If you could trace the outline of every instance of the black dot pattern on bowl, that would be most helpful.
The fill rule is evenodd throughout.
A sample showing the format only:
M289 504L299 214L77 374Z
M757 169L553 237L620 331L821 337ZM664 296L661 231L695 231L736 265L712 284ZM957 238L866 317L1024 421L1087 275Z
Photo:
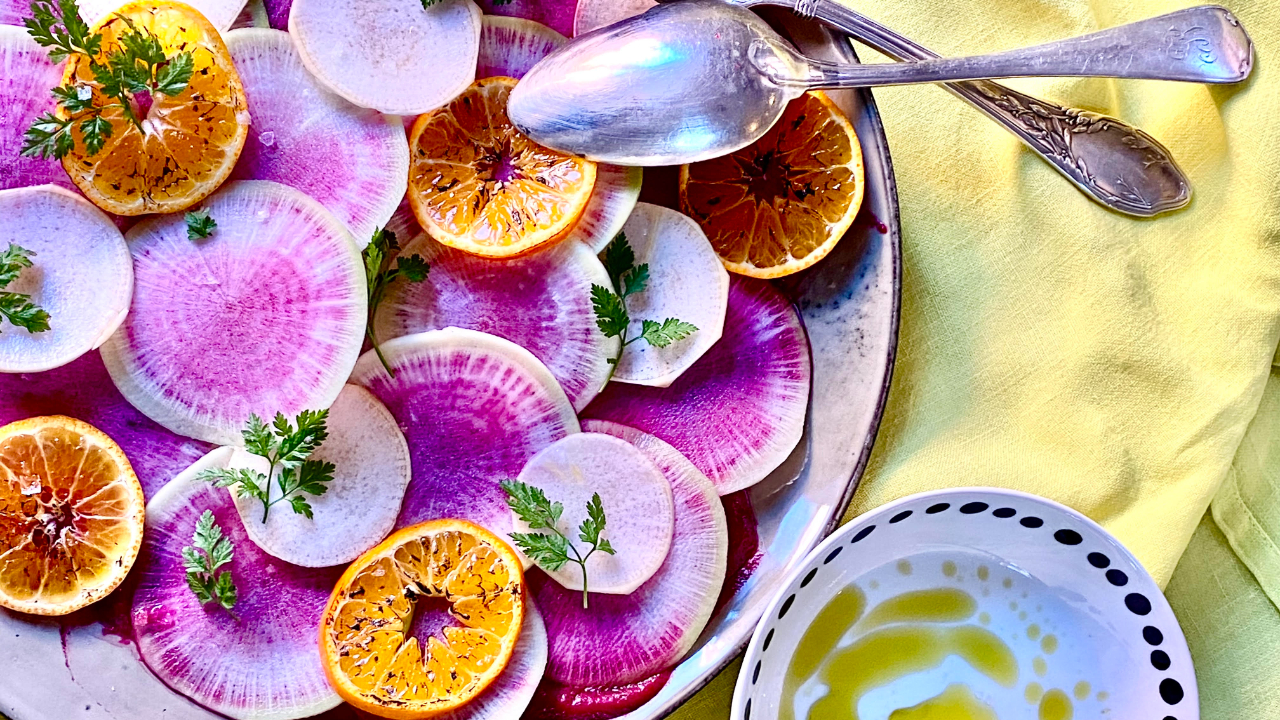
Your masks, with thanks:
M1150 659L1152 666L1161 671L1166 670L1170 667L1171 661L1169 657L1164 651L1158 649L1151 652Z
M1090 552L1087 557L1088 562L1094 567L1099 569L1108 567L1111 564L1109 558L1104 554L1097 552Z
M967 503L960 508L960 512L964 514L978 514L986 511L989 507L988 503L974 501L974 502Z
M815 567L808 572L802 580L800 587L803 588L807 586L814 578L817 572L817 568Z
M914 512L911 510L906 510L901 512L894 515L889 521L891 524L895 524L904 520L911 516Z
M936 514L944 511L950 508L950 503L937 503L927 508L926 511L927 514Z
M849 543L852 544L856 543L864 539L874 531L876 527L875 525L869 525L856 533Z
M767 651L769 647L774 636L774 630L770 629L766 636L765 640L762 647L762 651Z
M843 548L844 547L838 545L823 559L823 564L828 564L831 562L839 555Z
M1173 716L1166 716L1162 719L1165 720L1177 720L1177 718Z
M785 616L792 606L796 597L794 593L786 598L780 609L777 618L781 619Z
M1161 697L1167 704L1174 705L1178 704L1184 698L1184 692L1180 683L1176 680L1172 678L1167 678L1162 680L1159 686L1159 690Z
M998 518L1005 519L1010 518L1016 515L1016 509L1005 507L994 510L992 514Z
M1125 586L1128 582L1128 578L1125 573L1118 569L1113 568L1107 571L1105 575L1108 581L1113 585L1119 587Z
M1140 593L1131 593L1126 596L1124 601L1127 608L1135 614L1143 616L1149 614L1152 608L1150 600Z
M753 685L757 683L761 671L762 665L762 660L758 660L753 671L752 682Z
M1054 534L1055 540L1062 544L1072 546L1079 545L1083 540L1080 534L1074 530L1066 529L1059 529Z
M1034 529L1043 526L1044 522L1041 518L1031 516L1021 518L1020 524L1025 527Z
M749 720L751 713L751 699L748 699L745 704L744 709L744 720Z
M1163 636L1160 630L1153 626L1146 626L1143 630L1143 637L1146 642L1151 645L1156 646L1160 645L1163 641Z

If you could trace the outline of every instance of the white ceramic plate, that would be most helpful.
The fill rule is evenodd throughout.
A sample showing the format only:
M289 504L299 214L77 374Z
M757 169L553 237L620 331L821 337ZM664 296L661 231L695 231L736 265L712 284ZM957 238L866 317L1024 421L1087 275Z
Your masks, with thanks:
M1162 592L1133 556L1100 526L1073 510L1043 498L1007 490L966 488L918 494L867 513L826 540L782 583L749 645L734 695L733 720L774 720L780 717L780 705L793 655L816 615L845 589L855 585L865 597L862 614L831 616L821 631L851 660L840 671L833 665L829 679L857 674L856 652L895 631L896 639L920 629L926 637L986 636L1007 649L1013 675L978 671L954 646L915 668L866 685L860 694L829 691L823 668L796 674L791 709L802 720L811 708L824 717L832 706L856 708L860 720L885 720L894 710L918 706L958 682L1003 718L1044 718L1039 705L1052 689L1069 702L1073 720L1199 720L1199 705L1195 676L1185 638ZM972 602L945 620L876 623L876 608L897 597L941 588L948 597L967 596ZM830 705L812 705L827 693Z

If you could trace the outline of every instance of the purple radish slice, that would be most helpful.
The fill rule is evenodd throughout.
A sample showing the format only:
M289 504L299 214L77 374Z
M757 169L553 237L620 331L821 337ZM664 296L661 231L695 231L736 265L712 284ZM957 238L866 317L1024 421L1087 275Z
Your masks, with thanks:
M185 0L186 4L193 8L203 15L220 31L226 31L231 27L245 5L247 0ZM91 26L112 13L125 4L129 0L78 0L81 16Z
M729 275L701 228L693 219L679 212L647 203L638 203L622 229L635 254L635 263L649 265L650 280L646 290L628 299L628 311L633 319L630 336L638 336L642 329L642 319L657 321L672 317L691 323L699 329L691 336L661 348L641 342L630 345L624 352L612 379L626 383L667 387L711 348L721 338L728 299Z
M572 32L573 19L578 0L517 0L513 1L495 0L476 0L485 15L521 18L541 23L563 36L569 36Z
M424 232L418 223L406 196L401 199L394 213L385 225L385 229L394 233L402 247L420 234Z
M327 567L351 562L386 537L394 526L411 475L408 444L390 413L365 387L346 385L330 408L327 424L329 437L310 457L335 464L334 478L323 495L307 497L314 517L296 514L282 504L263 521L263 503L230 491L248 536L264 551L285 561L305 567ZM265 475L269 467L266 459L237 448L230 465L234 468L249 467Z
M203 468L226 466L234 450L220 447L198 461L155 496L146 507L147 523L142 552L132 574L138 578L130 611L140 656L152 671L170 687L207 708L239 720L284 720L307 717L337 706L341 701L326 679L315 634L328 599L341 569L316 570L297 567L266 554L249 539L227 491L195 479ZM205 510L212 511L219 526L232 543L235 557L228 566L239 595L230 613L215 604L203 607L187 584L181 548L191 545L196 523Z
M727 310L722 337L704 356L667 388L611 383L584 412L584 417L611 420L648 432L670 443L709 477L723 495L755 485L779 466L797 446L803 433L810 388L811 366L807 337L795 307L767 282L731 275Z
M251 413L270 418L280 411L291 418L304 409L325 409L335 400L360 353L367 308L365 278L361 256L346 229L315 201L293 188L267 181L230 182L202 204L219 225L209 238L191 242L182 213L142 221L127 233L134 260L135 288L129 317L102 349L103 360L122 395L147 416L177 433L220 444L241 445L241 430Z
M493 683L478 696L457 710L437 716L437 720L513 720L521 717L533 698L544 675L548 657L548 648L545 621L532 600L526 596L524 604L524 621L512 655L506 666Z
M545 678L522 720L610 720L621 717L640 707L656 696L669 680L671 672L665 671L640 681L619 686L599 687L575 687L561 685Z
M657 0L579 0L573 22L572 36L577 36L640 14L657 5Z
M414 472L396 525L397 529L430 519L455 518L470 520L505 538L512 529L511 517L500 481L516 477L530 458L559 439L580 431L572 406L548 369L525 349L505 339L472 330L449 328L383 341L381 348L396 377L390 377L373 351L367 352L357 364L351 381L370 389L395 417L408 442Z
M23 27L23 20L30 15L30 3L26 0L0 0L0 25L16 26Z
M622 228L636 206L642 186L643 169L639 167L626 167L602 163L597 166L597 179L586 208L566 240L584 243L594 252L600 253Z
M253 114L249 138L232 175L234 179L273 180L301 190L334 214L347 228L362 249L375 231L387 223L406 192L409 162L408 143L399 119L354 106L321 86L305 68L287 32L262 28L245 28L226 33L225 42L243 82Z
M585 431L559 440L533 457L519 474L518 481L543 490L552 501L561 503L565 511L556 529L576 543L583 554L590 550L577 538L579 526L588 519L587 506L598 493L608 521L603 535L618 553L593 552L586 562L586 581L578 563L567 563L558 569L539 566L564 589L612 595L629 595L651 578L663 565L671 550L674 514L671 483L648 456L625 440L611 435ZM530 532L529 526L513 514L516 532Z
M603 431L629 442L659 467L671 487L675 505L673 542L660 570L635 592L624 596L591 594L589 609L583 610L579 595L549 580L544 574L535 572L529 575L530 590L546 614L550 646L549 677L560 684L574 686L614 686L637 682L671 667L690 650L708 621L725 576L728 547L728 531L723 507L712 483L673 447L650 435L613 423L586 421L587 434ZM615 541L620 556L635 549Z
M560 243L544 251L514 260L495 261L443 246L424 233L405 244L400 256L422 255L432 267L426 280L417 284L398 280L388 289L374 319L375 335L381 340L452 326L476 330L505 338L532 352L551 371L577 411L585 407L607 382L609 368L607 360L617 355L620 339L605 337L598 329L590 299L592 284L610 285L609 275L597 257L579 243Z
M0 332L0 373L32 373L59 367L100 346L123 323L133 289L132 263L123 236L106 214L77 194L55 185L0 190L0 252L15 244L32 252L33 267L24 269L4 290L29 295L30 300L49 314L49 330L36 333L6 324Z
M485 15L482 22L476 74L476 79L501 76L519 79L535 64L548 54L568 42L565 36L538 22L516 17Z
M245 5L231 26L231 29L252 28L265 28L270 27L268 14L262 0L250 0ZM255 108L255 122L257 117Z
M260 0L264 6L268 21L269 27L279 30L288 30L289 17L292 5L292 0Z
M62 68L48 59L48 50L39 46L22 28L0 23L0 190L56 183L66 187L73 186L58 160L20 156L24 134L35 119L46 112L53 112L56 104L49 90L61 83ZM0 5L0 16L7 15L17 26L30 12L16 0L0 0L14 5Z
M289 30L304 63L321 83L356 105L395 115L421 114L445 105L471 84L475 77L482 13L471 0L442 0L427 7L419 0L294 0L289 15Z

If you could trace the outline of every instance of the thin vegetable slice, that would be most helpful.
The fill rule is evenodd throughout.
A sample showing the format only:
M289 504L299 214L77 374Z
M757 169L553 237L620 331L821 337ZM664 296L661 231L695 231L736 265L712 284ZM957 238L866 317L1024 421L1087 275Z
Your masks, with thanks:
M538 22L521 18L490 15L485 15L482 22L476 74L476 79L499 76L520 78L535 64L549 53L565 44L568 40L565 36Z
M597 167L596 182L587 205L566 240L582 242L594 252L600 253L620 231L637 204L643 180L643 169L638 167L628 167L599 163Z
M557 440L580 430L572 406L548 369L528 351L507 340L472 330L449 328L397 338L383 343L381 349L396 376L390 377L372 350L364 355L356 367L351 380L368 388L385 404L405 432L412 460L413 475L396 527L405 527L425 520L460 518L474 522L504 538L513 526L500 481L515 477L531 457Z
M185 3L204 16L215 27L220 31L228 30L244 8L247 0L190 0ZM127 3L127 0L77 0L83 19L92 26L108 16Z
M48 59L48 50L39 46L22 27L16 27L29 12L15 0L4 0L14 2L13 9L8 10L0 3L0 190L54 183L72 187L71 182L58 160L21 156L24 134L36 118L55 109L55 101L49 91L60 84L62 68ZM4 24L6 12L13 25Z
M712 483L673 447L653 436L615 423L587 420L582 434L605 433L630 443L658 467L670 485L674 500L674 531L671 548L657 573L630 595L591 595L589 609L584 610L576 594L536 573L530 574L530 588L538 602L546 611L550 649L548 675L558 683L575 686L610 686L636 683L671 667L692 648L711 615L726 572L728 533L724 510ZM616 542L620 554L635 550Z
M574 19L572 34L577 36L640 14L657 5L657 0L579 0Z
M548 656L548 647L545 621L527 592L524 599L524 613L523 624L510 661L495 681L476 698L457 710L438 716L442 720L508 720L520 718L532 700L544 675Z
M271 180L299 189L328 209L345 225L361 248L367 245L375 230L386 225L406 192L409 160L408 142L398 119L352 105L317 83L303 64L287 32L262 28L243 28L226 33L226 43L241 77L254 116L249 135L232 178Z
M302 410L327 408L339 394L358 356L363 338L367 291L361 257L346 229L316 202L297 190L269 181L237 181L212 196L203 206L219 225L209 238L191 241L182 215L163 216L138 224L128 234L136 281L130 315L102 349L103 360L121 393L143 413L173 431L215 443L241 444L241 429L251 413L268 418L280 411L291 418Z
M327 682L315 634L339 571L301 568L267 555L250 540L226 491L194 479L202 469L227 465L233 450L220 447L192 465L152 499L147 508L147 530L136 573L138 584L133 597L131 613L139 654L151 670L170 687L204 706L237 720L287 720L310 716L339 705L340 698ZM208 510L232 544L233 560L222 570L230 573L238 594L230 611L214 603L203 606L187 583L182 548L191 546L197 521Z
M477 3L486 15L519 18L537 22L546 26L565 37L572 33L572 23L578 0L538 0L534 1L508 0L477 0Z
M0 320L0 373L38 372L65 365L102 344L123 323L133 289L133 269L128 247L111 219L79 195L56 185L0 190L0 253L12 245L31 251L33 267L25 268L3 291L29 295L30 301L50 315L47 331L31 332Z
M795 308L767 282L732 276L722 338L704 356L666 389L613 383L584 411L584 417L611 420L648 432L671 444L709 477L722 495L754 485L776 469L796 447L803 433L810 389L811 367L807 337Z
M425 282L411 283L402 279L392 284L379 307L374 325L377 338L385 339L452 326L476 330L508 339L533 353L553 374L577 410L584 408L606 383L609 370L607 359L616 356L619 339L605 337L597 328L590 298L592 284L609 285L610 279L599 259L580 243L562 243L540 253L500 263L444 246L423 233L403 248L401 258L419 254L432 266Z
M24 0L0 0L0 25L16 26L21 27L23 23L23 19L30 15L29 3Z

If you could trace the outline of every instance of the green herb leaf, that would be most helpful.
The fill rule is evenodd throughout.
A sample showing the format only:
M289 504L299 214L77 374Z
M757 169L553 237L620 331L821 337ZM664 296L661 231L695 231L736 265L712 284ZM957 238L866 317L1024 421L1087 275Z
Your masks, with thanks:
M642 292L647 288L649 277L649 267L647 263L633 268L622 275L621 282L622 282L621 293L622 297L625 298L637 293Z
M302 515L309 519L313 519L313 513L310 505L302 495L296 495L289 498L290 505L295 513Z
M70 131L74 119L60 119L52 113L46 112L33 121L31 126L24 133L24 140L19 155L26 157L39 157L43 159L62 159L74 148L74 139Z
M52 93L62 107L71 113L78 113L89 109L92 105L93 96L91 88L87 86L79 86L71 84L53 88Z
M415 283L424 281L428 277L430 266L419 254L415 254L406 258L400 258L397 262L395 270L398 276L402 276L407 280Z
M187 228L187 235L189 240L193 240L208 238L217 227L217 222L211 217L208 208L187 212L184 217Z
M8 320L14 326L23 328L32 334L50 330L50 315L32 302L29 295L15 292L0 292L0 319ZM0 256L0 291L17 279L23 270L33 266L31 259L36 253L11 243Z
M162 66L157 74L155 88L156 92L172 97L181 94L188 86L194 71L194 60L192 52L188 51L179 54Z
M237 592L230 571L218 572L219 568L230 563L235 555L229 538L224 535L211 510L205 510L198 520L193 537L193 546L186 546L181 549L187 584L202 605L215 601L229 611L237 601Z
M0 254L0 289L2 289L18 278L22 270L33 267L33 263L31 259L35 253L17 245L10 243L5 251Z
M568 554L569 550L569 541L563 536L558 534L524 533L513 532L509 535L515 542L518 548L537 564L551 571L559 570L571 559Z
M591 290L591 301L596 317L597 326L606 337L621 337L626 332L630 319L622 298L614 292L603 286L593 284Z
M532 529L549 529L555 527L563 513L563 505L558 502L552 503L541 489L515 480L503 480L501 486L507 496L507 503L510 509Z
M689 323L673 318L667 318L661 323L649 320L643 320L641 337L652 346L661 348L688 337L698 331L697 327Z
M249 469L209 468L198 473L197 479L222 487L232 487L240 497L251 497L263 503L263 522L267 522L270 508L281 501L287 501L295 512L312 518L312 509L304 496L320 496L326 492L336 470L332 463L308 458L327 438L327 410L303 410L292 423L283 413L277 413L270 427L257 414L251 414L242 433L247 451L268 460L268 474ZM272 478L278 493L272 490Z
M557 571L570 561L579 564L583 579L583 607L588 608L588 582L586 562L596 550L612 555L616 552L607 539L601 538L606 526L606 516L599 493L594 493L587 505L587 517L578 527L578 539L592 547L584 555L557 526L564 510L561 502L552 502L541 489L516 480L504 480L500 484L505 494L508 506L531 530L550 529L550 533L524 533L514 532L509 534L519 549L535 562L549 571Z
M395 373L383 355L373 329L374 318L388 287L402 276L406 281L416 283L423 282L428 276L430 268L426 260L417 254L397 259L393 267L391 262L401 250L394 232L384 228L376 231L362 253L364 262L367 282L368 315L366 326L366 334L376 354L391 377L395 377Z
M99 114L95 114L81 120L79 125L85 145L86 151L91 155L95 154L100 151L105 144L106 139L112 135L113 129L110 123Z
M24 19L24 24L30 36L42 47L50 48L49 57L55 64L74 54L95 55L100 51L101 36L96 33L91 33L88 24L81 18L76 0L59 0L56 4L51 0L34 0L30 6L32 16Z
M602 260L615 288L621 288L621 279L623 275L632 269L635 263L634 251L630 246L626 239L625 233L619 232L604 250Z

